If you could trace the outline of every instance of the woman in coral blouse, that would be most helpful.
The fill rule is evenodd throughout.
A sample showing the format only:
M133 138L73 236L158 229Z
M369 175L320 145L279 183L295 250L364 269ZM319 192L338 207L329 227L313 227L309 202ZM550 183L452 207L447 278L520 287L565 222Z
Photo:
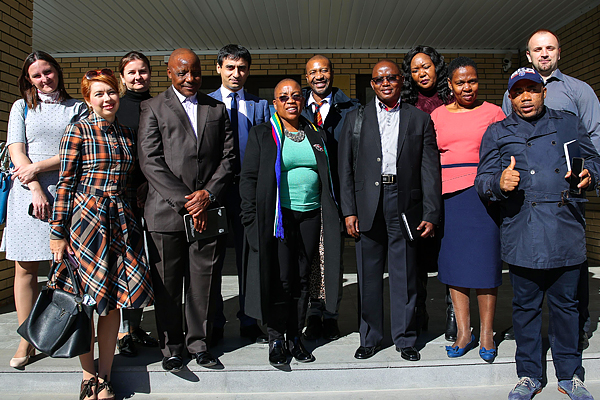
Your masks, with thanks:
M497 354L496 346L493 340L493 325L498 287L502 282L501 269L499 229L494 219L493 212L478 196L473 186L479 160L479 149L482 136L490 124L502 120L505 116L499 106L477 100L478 88L477 65L472 59L459 57L451 61L448 67L448 84L454 95L454 103L435 109L431 115L436 131L442 169L442 191L444 198L443 235L438 263L439 267L438 279L449 286L456 316L458 331L454 345L445 347L449 357L460 357L476 346L478 341L471 332L469 305L470 289L476 289L480 315L480 357L489 362L493 361Z

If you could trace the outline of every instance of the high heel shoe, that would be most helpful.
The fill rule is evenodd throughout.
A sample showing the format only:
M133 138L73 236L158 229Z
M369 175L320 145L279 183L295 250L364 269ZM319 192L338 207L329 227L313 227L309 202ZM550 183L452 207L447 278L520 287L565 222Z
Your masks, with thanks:
M106 394L110 395L108 396L110 397L101 397L103 398L98 397L98 400L115 400L115 393L111 383L107 381L107 377L106 375L104 379L101 383L98 379L98 385L97 392L95 392L99 395L103 390L106 390Z
M461 348L457 346L446 346L446 349L448 357L453 358L460 357L467 353L470 350L477 345L477 342L475 338L474 334L471 335L471 339L470 341L465 347Z
M17 369L21 369L25 367L29 362L30 357L34 355L35 355L35 349L34 347L30 345L26 356L22 357L13 357L10 361L9 363L10 367L16 368Z
M486 350L486 348L482 346L479 351L479 354L481 358L485 361L490 363L494 361L497 355L497 349L495 348L491 348L493 349Z

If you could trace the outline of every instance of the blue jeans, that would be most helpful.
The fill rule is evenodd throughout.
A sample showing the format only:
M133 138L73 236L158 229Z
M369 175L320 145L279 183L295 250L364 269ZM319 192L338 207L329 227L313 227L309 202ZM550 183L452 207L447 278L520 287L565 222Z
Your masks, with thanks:
M574 373L584 380L581 353L578 349L579 331L579 318L577 292L580 276L580 265L543 270L526 268L510 265L510 276L513 289L513 324L517 348L515 357L518 377L528 377L542 380L543 371L542 362L542 307L544 296L546 296L549 310L549 326L548 333L556 374L558 380L572 379Z

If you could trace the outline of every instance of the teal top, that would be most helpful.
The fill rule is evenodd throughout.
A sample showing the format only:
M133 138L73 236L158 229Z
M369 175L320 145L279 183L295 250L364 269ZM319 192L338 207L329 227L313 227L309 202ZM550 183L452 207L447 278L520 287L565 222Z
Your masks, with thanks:
M320 184L317 166L316 158L309 140L305 137L303 141L299 143L284 137L282 150L280 198L282 207L296 211L306 212L317 209L321 206L320 199Z

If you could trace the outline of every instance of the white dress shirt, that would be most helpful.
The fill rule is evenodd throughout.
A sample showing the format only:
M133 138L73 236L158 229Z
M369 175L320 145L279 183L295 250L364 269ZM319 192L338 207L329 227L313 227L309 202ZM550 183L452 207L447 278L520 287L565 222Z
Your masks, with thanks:
M320 110L320 112L323 122L325 122L327 116L330 109L331 104L332 100L332 93L331 93L322 101L326 101L321 105ZM314 98L313 95L314 96L313 92L311 90L311 94L309 97L307 104L308 107L311 107L311 111L312 109L314 115L316 116L316 108L317 102ZM316 121L312 121L310 122L314 122Z
M192 126L194 133L197 138L197 118L198 120L197 113L197 93L190 97L186 97L182 94L172 85L174 91L182 105L185 111Z
M248 107L245 97L244 89L242 88L235 93L237 93L238 109L238 131L240 159L240 166L243 161L248 138L248 134L250 127L250 122L247 111ZM220 89L223 103L225 104L230 118L231 120L231 115L232 97L229 95L234 92L221 85Z
M400 113L400 101L395 107L388 111L387 112L386 107L379 99L375 99L382 151L382 162L381 173L387 175L387 174L396 175L397 171L396 167L396 163L398 144Z

